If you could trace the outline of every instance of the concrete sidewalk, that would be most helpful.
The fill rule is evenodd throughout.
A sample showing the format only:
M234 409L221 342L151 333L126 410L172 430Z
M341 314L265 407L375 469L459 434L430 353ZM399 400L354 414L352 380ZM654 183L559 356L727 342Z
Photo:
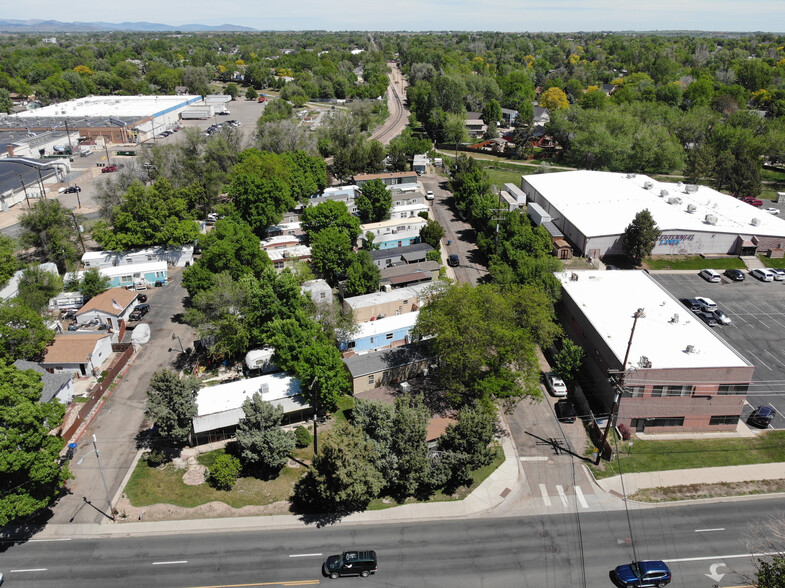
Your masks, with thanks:
M623 474L624 491L630 495L642 489L679 486L697 484L712 484L781 479L785 478L785 462L747 465L674 470L653 472ZM597 485L606 492L619 497L623 497L622 482L620 475L605 479L596 480Z
M409 504L388 509L351 514L331 524L365 524L402 523L451 518L452 519L485 516L494 508L516 495L519 478L519 464L511 439L507 436L500 441L505 457L504 462L464 500L459 501ZM108 518L97 524L48 524L42 531L35 535L35 539L84 538L114 537L231 531L244 531L302 527L316 523L294 515L274 515L270 516L241 517L143 522L112 523Z

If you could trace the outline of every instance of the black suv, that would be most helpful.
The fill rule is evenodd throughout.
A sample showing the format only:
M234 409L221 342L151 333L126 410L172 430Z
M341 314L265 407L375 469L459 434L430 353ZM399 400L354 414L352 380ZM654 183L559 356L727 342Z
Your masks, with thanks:
M768 428L771 422L777 414L774 408L767 406L759 406L751 413L747 420L747 424L764 429Z
M139 321L149 312L150 308L149 304L138 304L134 309L129 316L129 321Z
M569 423L574 423L577 418L576 411L570 402L565 399L557 401L554 407L558 422Z
M323 565L323 570L325 574L334 579L344 576L351 575L358 575L362 577L367 577L377 571L377 559L375 551L371 550L363 551L347 551L340 555L335 555L329 556Z

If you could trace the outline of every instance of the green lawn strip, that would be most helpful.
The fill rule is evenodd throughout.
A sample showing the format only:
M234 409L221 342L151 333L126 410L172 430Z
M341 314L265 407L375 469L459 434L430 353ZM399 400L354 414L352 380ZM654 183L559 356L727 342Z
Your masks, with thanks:
M754 438L733 439L678 440L670 441L662 440L654 441L634 440L631 449L625 441L620 441L619 445L622 469L624 474L696 468L743 465L763 463L785 462L785 431L769 431ZM604 462L598 467L591 466L596 478L600 479L618 475L618 463L615 457L611 462Z
M758 257L765 266L769 268L780 268L785 269L785 258L769 258L763 255L759 255Z
M348 419L348 415L355 405L355 401L353 396L346 395L339 398L336 403L337 404L337 408L333 415L335 422L346 422Z
M743 269L746 267L741 259L736 257L722 258L704 258L700 256L675 256L664 258L645 258L644 263L649 269L660 270L670 269L671 270L689 270L712 269L720 270L729 269Z
M474 471L472 475L472 483L470 486L462 487L453 495L446 495L441 491L437 491L428 501L420 501L413 499L407 499L404 504L423 502L430 503L462 500L481 484L486 479L504 462L505 458L504 453L501 447L497 447L494 459L491 464L487 466ZM371 501L366 510L383 510L401 505L394 500L387 498L378 498Z

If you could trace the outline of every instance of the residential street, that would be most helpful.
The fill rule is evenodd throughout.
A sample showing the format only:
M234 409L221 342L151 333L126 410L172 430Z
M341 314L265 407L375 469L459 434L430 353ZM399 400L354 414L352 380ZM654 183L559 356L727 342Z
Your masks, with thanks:
M50 523L95 523L105 518L107 499L101 479L98 464L93 452L91 435L96 434L100 458L110 495L113 499L137 452L136 438L144 419L146 391L153 373L162 368L172 366L180 351L178 340L172 340L172 332L179 336L184 347L193 347L192 330L188 326L174 322L173 317L182 312L182 299L187 295L182 286L182 268L170 268L171 283L162 288L153 288L146 291L151 309L143 321L151 325L151 339L131 360L130 367L82 435L74 458L69 465L75 478L68 483L71 494L65 496L55 505ZM125 337L130 341L130 330ZM82 464L76 463L84 457Z

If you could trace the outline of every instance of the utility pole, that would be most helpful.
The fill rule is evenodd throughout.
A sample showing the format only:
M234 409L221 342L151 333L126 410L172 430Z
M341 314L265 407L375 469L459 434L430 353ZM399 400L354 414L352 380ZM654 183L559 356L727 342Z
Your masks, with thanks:
M497 209L490 209L490 212L495 215L490 219L496 222L495 251L496 255L498 255L499 249L499 237L500 229L499 225L500 221L504 220L504 217L500 215L508 211L505 209L499 208ZM499 193L499 203L501 206L501 193Z
M314 388L317 378L317 376L315 376L311 384L311 391L314 405L313 422L314 450L314 458L318 453L318 433L317 429L318 413L318 398L316 390Z
M83 253L85 253L86 249L84 244L82 235L79 224L78 223L75 215L73 211L69 211L69 212L72 217L75 227L76 230L79 237L80 243L82 247ZM77 193L77 198L78 196L78 191Z
M639 308L634 315L634 319L621 371L617 373L619 377L618 381L612 376L612 381L616 389L614 400L605 430L599 447L595 465L600 463L603 451L611 428L615 422L619 410L621 397L624 391L624 381L626 373L626 367L638 319L645 316L645 309Z
M25 194L25 198L28 205L28 209L32 208L31 207L26 187L22 174L19 174L20 180L21 183Z
M71 156L75 155L74 154L73 147L72 143L68 126L68 121L66 117L65 122L65 127L67 135L70 151L71 149Z
M96 435L93 433L92 438L95 454L98 462L99 470L106 494L107 498L107 502L109 509L109 513L113 521L117 522L116 521L111 501L102 466L100 459L100 455L97 446L97 442Z

